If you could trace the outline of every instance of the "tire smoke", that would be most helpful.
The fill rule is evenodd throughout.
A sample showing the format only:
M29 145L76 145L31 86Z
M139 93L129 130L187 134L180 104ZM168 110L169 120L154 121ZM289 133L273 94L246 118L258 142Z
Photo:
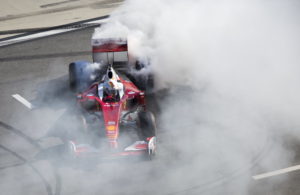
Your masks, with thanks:
M222 1L216 0L188 0L184 1L176 0L154 0L150 1L134 0L128 0L112 14L110 22L95 31L92 38L111 36L127 37L130 51L133 56L140 59L151 59L149 68L155 75L157 90L167 89L168 95L160 103L163 111L160 116L162 161L175 163L176 171L165 170L166 183L163 188L176 189L180 190L183 186L209 182L216 180L221 177L227 178L238 170L244 170L243 175L249 179L240 179L238 186L230 187L226 190L235 194L247 194L249 191L250 176L254 174L250 168L255 162L262 170L289 165L294 155L292 151L288 151L284 145L286 136L291 136L298 140L300 136L298 130L300 126L298 118L300 114L300 67L300 52L299 2L292 0L287 1L281 0L272 1L246 0L239 1L233 0ZM257 158L263 154L267 156L257 162Z

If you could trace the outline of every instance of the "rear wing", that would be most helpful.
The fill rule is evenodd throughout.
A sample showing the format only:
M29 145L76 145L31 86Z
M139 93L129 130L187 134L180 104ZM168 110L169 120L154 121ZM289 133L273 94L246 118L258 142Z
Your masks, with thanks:
M127 40L121 39L92 39L92 41L93 53L110 52L121 52L128 51Z
M92 39L93 60L94 62L104 64L110 64L114 65L115 64L127 64L128 62L128 51L127 40L121 39Z

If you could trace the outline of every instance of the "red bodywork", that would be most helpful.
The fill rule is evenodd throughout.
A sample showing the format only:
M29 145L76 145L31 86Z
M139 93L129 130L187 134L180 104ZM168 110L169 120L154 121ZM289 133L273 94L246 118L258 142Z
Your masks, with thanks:
M124 94L119 101L107 101L103 96L99 98L98 90L99 82L92 84L87 90L80 94L78 94L78 104L83 105L84 103L89 101L96 102L96 106L93 108L95 112L102 112L103 120L98 122L104 122L105 129L103 129L103 125L99 124L99 131L105 131L106 137L108 141L110 148L115 149L119 148L118 145L120 122L125 113L131 112L133 108L130 104L134 98L134 105L145 109L145 101L144 92L138 89L132 82L119 76L117 81L122 83L124 88ZM100 54L104 54L114 52L113 57L120 53L126 53L127 58L126 59L128 64L128 52L127 41L122 39L98 39L92 40L93 52L93 58L95 63L109 62L109 59L100 59L103 57L107 57L110 55L97 55ZM136 141L135 143L120 150L116 150L108 156L112 157L117 156L125 156L145 154L155 150L155 135L154 137L150 137L145 141ZM97 153L98 150L87 144L76 144L73 140L68 143L77 156L86 153ZM112 62L113 65L114 60ZM131 120L131 116L129 120Z
M93 52L94 54L96 53L113 52L121 52L128 51L128 48L127 41L120 39L119 40L113 39L112 40L108 39L96 39L98 40L93 40L92 44L93 48Z
M123 97L117 102L106 102L100 99L98 95L98 83L93 84L90 88L81 94L81 98L79 99L79 103L84 102L90 100L96 100L98 104L97 111L101 111L103 113L106 135L111 147L116 148L118 147L117 141L119 134L119 124L120 118L122 114L122 111L128 111L128 107L127 107L126 103L128 99L136 99L139 105L144 107L145 103L144 92L140 91L131 81L120 79L123 84L125 89Z

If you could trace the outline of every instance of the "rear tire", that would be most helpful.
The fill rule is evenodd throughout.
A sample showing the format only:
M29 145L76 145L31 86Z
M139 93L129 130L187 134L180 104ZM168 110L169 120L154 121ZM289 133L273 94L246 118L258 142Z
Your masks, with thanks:
M136 75L133 80L134 84L140 89L146 92L147 93L152 93L154 88L154 82L153 75L149 74L147 75Z
M138 113L138 123L140 132L139 133L140 139L146 141L148 144L148 148L149 146L150 145L152 145L153 149L149 148L148 149L148 152L145 157L145 160L153 160L156 154L156 128L157 130L156 125L155 118L152 112L148 111L142 111Z
M128 78L134 83L136 87L137 87L141 90L146 92L147 93L152 93L154 88L154 77L152 73L147 71L143 73L139 72L146 68L150 64L145 64L140 61L136 61L135 65L133 68L133 70L129 70L127 73ZM149 73L146 73L147 72Z
M95 69L94 71L91 67L90 69L91 63L83 61L78 61L69 64L69 81L70 89L74 92L79 93L77 92L81 92L91 85L95 80L96 79L92 79L92 75L95 74Z
M142 111L138 113L138 120L139 128L140 132L139 133L140 139L145 140L148 138L152 137L156 135L156 127L155 118L152 112L148 111Z

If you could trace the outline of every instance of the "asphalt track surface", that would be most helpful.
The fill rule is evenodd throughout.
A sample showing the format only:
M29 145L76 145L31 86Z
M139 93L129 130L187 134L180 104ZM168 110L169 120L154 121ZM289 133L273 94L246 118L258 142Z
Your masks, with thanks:
M55 137L60 129L60 121L64 120L66 108L72 106L74 96L68 92L67 77L68 64L73 61L83 59L91 61L91 54L90 39L94 28L88 28L80 30L43 38L0 48L0 170L0 188L1 194L37 194L41 195L88 194L244 194L233 189L241 187L240 180L248 180L249 186L245 194L278 194L295 195L300 194L300 172L293 172L284 176L278 176L274 178L279 181L277 186L268 184L275 182L273 178L256 181L252 180L250 176L244 174L244 169L259 170L255 163L262 158L267 158L271 146L267 145L252 163L236 170L224 177L206 181L205 175L198 174L192 183L185 183L185 178L191 173L180 173L181 178L173 178L179 165L174 162L170 162L164 158L158 159L152 162L106 162L102 163L84 162L73 162L69 160L64 160L64 154L61 139ZM11 95L17 93L41 106L39 109L31 111L13 99ZM289 144L291 150L298 151L299 145L295 144ZM300 157L296 154L294 164L300 164ZM171 149L168 155L172 155ZM277 167L271 167L271 171Z

